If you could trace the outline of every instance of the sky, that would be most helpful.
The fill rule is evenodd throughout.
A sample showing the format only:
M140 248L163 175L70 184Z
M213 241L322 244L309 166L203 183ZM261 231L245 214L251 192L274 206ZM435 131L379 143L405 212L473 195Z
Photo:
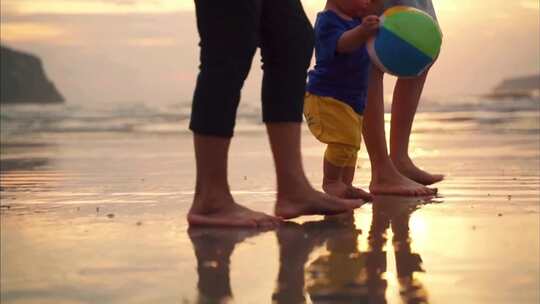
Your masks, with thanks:
M1 0L0 5L0 42L4 45L37 55L42 59L47 73L69 102L108 102L190 102L198 69L198 34L196 29L193 0ZM509 77L536 74L540 72L540 12L538 0L433 0L444 36L442 51L438 61L431 71L425 90L425 96L442 97L483 94L489 91L503 79ZM258 54L243 92L243 99L255 102L259 99L261 73ZM307 15L313 22L317 12L323 8L325 0L303 0ZM392 89L390 80L385 87L388 94Z

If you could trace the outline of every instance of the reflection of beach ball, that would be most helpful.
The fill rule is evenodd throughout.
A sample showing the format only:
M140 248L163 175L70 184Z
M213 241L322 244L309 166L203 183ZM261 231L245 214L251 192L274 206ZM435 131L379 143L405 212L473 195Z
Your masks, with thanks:
M442 41L442 33L436 21L428 14L415 8L406 6L395 6L385 11L381 18L381 24L378 32L367 44L369 54L373 63L383 71L390 74L401 77L413 77L418 76L424 72L435 60L439 54Z

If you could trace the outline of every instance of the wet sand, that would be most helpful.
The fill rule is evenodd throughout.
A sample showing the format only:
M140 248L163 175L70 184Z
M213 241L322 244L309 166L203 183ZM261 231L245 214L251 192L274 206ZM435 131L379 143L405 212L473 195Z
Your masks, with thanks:
M1 161L1 303L304 303L538 303L540 282L539 203L539 145L537 132L513 132L506 134L504 130L468 129L458 120L437 128L438 118L423 126L421 117L411 147L420 165L433 171L447 174L446 180L438 185L441 197L433 201L380 196L351 215L328 219L318 216L304 217L287 223L275 231L195 228L188 229L185 218L193 194L194 168L190 134L159 134L74 133L69 136L37 135L2 139ZM232 144L230 164L230 183L237 201L254 209L271 212L274 201L274 173L268 145L263 128L238 133ZM305 167L311 181L317 186L322 180L321 159L324 148L304 131L303 148ZM369 182L369 168L364 149L355 183L364 187ZM460 123L459 131L451 130Z

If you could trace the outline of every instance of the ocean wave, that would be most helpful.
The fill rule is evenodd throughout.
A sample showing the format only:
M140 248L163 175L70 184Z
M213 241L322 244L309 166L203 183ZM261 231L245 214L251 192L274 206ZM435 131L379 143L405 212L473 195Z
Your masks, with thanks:
M108 132L131 133L188 133L189 116L192 106L188 103L161 104L147 103L97 104L87 105L67 103L59 105L2 105L0 113L1 134L3 138L28 133L85 133ZM457 132L462 131L473 131L479 128L508 132L539 132L539 122L540 102L539 98L520 98L497 100L481 96L467 96L469 97L439 99L435 100L423 100L415 121L415 132L431 132L438 130ZM264 132L261 116L259 104L247 102L240 105L235 131L239 133Z

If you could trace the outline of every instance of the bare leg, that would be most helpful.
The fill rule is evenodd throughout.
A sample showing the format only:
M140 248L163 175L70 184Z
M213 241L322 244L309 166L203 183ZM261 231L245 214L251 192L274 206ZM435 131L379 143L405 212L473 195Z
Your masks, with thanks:
M427 72L420 77L411 79L398 79L394 91L392 107L392 113L390 137L390 156L395 166L402 174L415 181L425 185L429 185L441 181L445 176L438 174L431 174L422 170L415 165L408 154L409 140L410 135L414 118L427 75Z
M433 190L413 181L399 173L389 157L386 145L384 126L383 80L383 72L373 67L371 68L368 92L368 100L364 115L363 134L371 163L372 173L372 179L370 185L370 192L374 194L424 195L434 194Z
M348 200L335 198L315 190L306 178L302 164L300 146L300 123L290 122L292 123L267 123L267 129L274 158L277 178L277 202L275 208L275 214L286 219L304 215L318 214L323 215L328 215L342 213L359 207L365 202L362 200Z
M325 158L323 158L323 179L322 188L324 192L328 194L336 197L345 198L347 191L347 185L343 183L342 179L343 171L343 167L336 166L332 164Z
M349 166L351 167L345 167L343 171L343 178L342 176L343 181L348 187L348 197L359 197L367 201L371 201L373 199L373 195L353 185L354 176L356 168L353 166Z
M267 227L276 226L279 221L277 218L258 212L251 210L236 203L232 197L227 180L227 161L230 139L226 138L210 136L204 136L195 134L194 139L197 173L195 194L193 203L187 217L187 219L190 225L233 226L239 226L254 227L258 226Z
M354 187L352 184L356 167L338 167L324 159L323 163L324 171L324 175L322 189L327 193L334 196L342 198L351 198L349 199L359 198L368 201L372 199L372 195L359 188Z

